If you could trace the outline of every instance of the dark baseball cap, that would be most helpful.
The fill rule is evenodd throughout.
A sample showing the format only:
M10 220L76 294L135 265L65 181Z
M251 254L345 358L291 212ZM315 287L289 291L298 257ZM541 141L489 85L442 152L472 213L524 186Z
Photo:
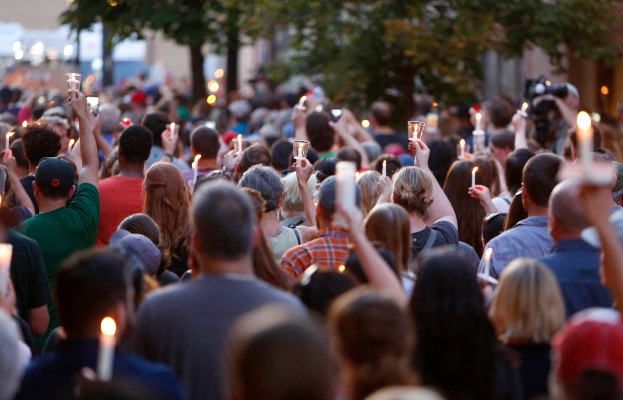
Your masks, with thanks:
M39 187L63 190L70 190L74 184L74 167L70 162L58 157L47 157L40 160L35 172L35 181Z
M336 176L332 176L325 179L320 186L318 193L318 201L321 206L325 209L331 212L335 212L336 206ZM362 193L360 188L358 184L355 184L355 203L358 208L361 208L362 204Z

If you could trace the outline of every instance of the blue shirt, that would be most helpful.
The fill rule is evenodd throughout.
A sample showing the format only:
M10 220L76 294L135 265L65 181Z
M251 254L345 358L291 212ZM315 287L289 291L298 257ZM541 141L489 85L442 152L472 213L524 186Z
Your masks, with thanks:
M21 383L21 388L15 400L26 399L30 400L43 399L72 398L63 396L72 394L76 382L76 378L84 366L96 371L99 343L98 339L68 339L60 343L57 351L43 356L33 361L27 369ZM169 399L185 399L182 388L171 369L163 365L154 363L135 355L128 355L115 351L112 381L116 381L131 384L136 393L143 393L145 398L163 397Z
M551 254L539 260L549 267L557 278L564 299L567 318L580 311L592 307L612 307L613 303L609 290L602 284L600 274L600 251L594 248L582 239L572 239L559 241L554 247Z
M161 161L164 154L163 148L154 145L151 149L149 157L147 161L147 166L148 168L155 163ZM172 161L173 165L174 165L179 169L183 171L184 170L190 169L189 165L185 162L181 160L176 157L174 157Z
M485 248L485 253L488 248L493 248L491 263L491 272L492 276L498 278L501 274L504 268L513 260L517 258L538 258L549 254L554 244L553 240L549 234L548 229L548 216L536 216L529 217L519 222L511 229L504 232L490 241ZM484 270L484 256L480 263L479 270Z

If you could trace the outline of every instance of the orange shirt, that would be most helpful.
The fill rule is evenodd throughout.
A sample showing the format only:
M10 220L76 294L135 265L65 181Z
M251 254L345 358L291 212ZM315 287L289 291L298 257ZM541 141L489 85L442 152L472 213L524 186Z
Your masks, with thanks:
M143 182L143 178L134 178L116 176L104 179L99 182L100 204L100 216L99 225L96 242L98 247L102 247L108 245L110 237L117 229L119 224L127 217L135 213L141 213L143 209L144 196L142 188Z

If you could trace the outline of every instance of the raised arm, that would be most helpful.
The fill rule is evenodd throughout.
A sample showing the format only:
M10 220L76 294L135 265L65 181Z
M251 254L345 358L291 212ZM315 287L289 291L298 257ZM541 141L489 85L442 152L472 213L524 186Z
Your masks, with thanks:
M4 164L7 168L8 172L8 177L10 181L13 191L18 199L19 199L20 205L24 207L29 210L32 216L36 215L34 205L32 201L26 192L18 177L16 173L16 160L10 149L7 154L5 154L4 160Z
M69 97L70 105L77 117L79 123L80 133L80 154L82 163L82 167L79 173L79 185L83 183L89 183L98 186L98 180L99 161L97 151L97 146L89 120L89 113L87 107L86 98L80 91L69 91Z
M113 150L111 146L102 135L101 130L102 115L100 111L96 115L89 113L90 119L90 123L98 149L102 151L104 157L108 157L108 156Z
M512 119L512 124L514 128L515 134L515 138L514 142L515 146L515 150L522 149L527 149L528 147L526 135L526 120L523 116L516 112Z
M292 115L292 121L295 129L294 136L294 140L302 140L309 141L307 134L306 129L306 116L305 111L299 108L294 107Z
M297 179L297 185L299 189L303 203L306 222L307 227L316 227L316 216L313 195L309 190L308 186L308 182L314 171L313 165L306 159L302 159L300 169L295 161L291 168L295 170Z
M424 142L420 140L417 140L409 144L409 149L414 152L416 159L415 165L429 173L433 184L433 193L432 191L433 202L427 211L427 215L425 222L430 225L438 221L447 221L458 227L456 215L454 210L451 204L429 168L428 163L430 152L430 150Z
M338 136L340 137L345 145L346 146L354 148L361 156L361 167L369 170L370 166L367 154L357 139L352 135L348 131L348 123L345 118L341 118L337 123L329 122L330 125Z

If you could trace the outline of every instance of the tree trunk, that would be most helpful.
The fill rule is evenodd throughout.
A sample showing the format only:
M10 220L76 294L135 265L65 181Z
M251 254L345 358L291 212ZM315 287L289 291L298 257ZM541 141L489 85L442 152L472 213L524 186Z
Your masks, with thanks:
M240 42L239 37L238 18L239 12L236 7L228 12L227 31L227 65L226 88L228 94L237 89L238 83L238 54Z
M195 101L202 98L206 98L207 94L206 83L204 75L203 67L204 61L204 56L201 50L201 46L190 46L191 62L192 82L193 86L192 90L193 98Z

